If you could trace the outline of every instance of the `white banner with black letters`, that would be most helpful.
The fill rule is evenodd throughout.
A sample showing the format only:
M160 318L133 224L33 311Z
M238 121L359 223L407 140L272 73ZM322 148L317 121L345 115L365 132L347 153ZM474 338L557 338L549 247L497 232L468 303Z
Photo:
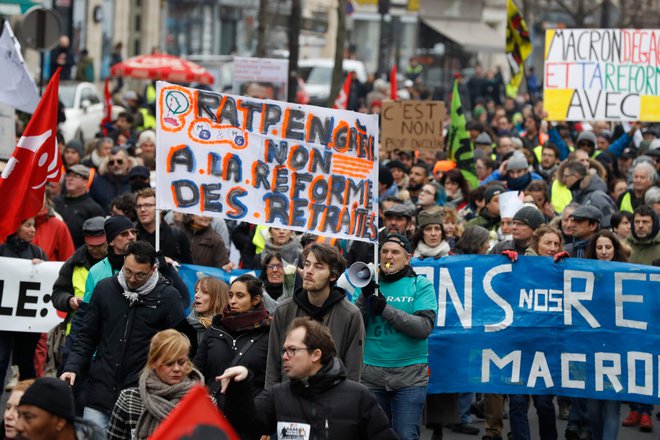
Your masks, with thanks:
M61 321L64 314L55 309L51 300L52 288L63 262L44 262L34 265L31 260L14 258L0 257L0 331L13 331L46 333Z

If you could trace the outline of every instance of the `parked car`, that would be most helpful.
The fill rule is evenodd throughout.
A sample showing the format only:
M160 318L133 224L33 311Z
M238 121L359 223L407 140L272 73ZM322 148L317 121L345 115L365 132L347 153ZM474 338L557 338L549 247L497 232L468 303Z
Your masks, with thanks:
M66 143L75 138L83 143L93 138L100 130L100 124L104 117L105 112L104 105L101 95L94 84L87 82L64 81L60 83L59 98L64 108L66 120L60 124L59 128ZM121 106L112 105L112 114L113 121L120 112L124 110Z
M311 105L323 106L327 106L329 102L332 77L332 72L334 65L334 59L326 58L311 58L299 60L298 64L299 72L305 83L306 90L309 96ZM362 61L356 60L344 59L342 68L344 72L354 72L359 82L366 83L368 74L366 66Z

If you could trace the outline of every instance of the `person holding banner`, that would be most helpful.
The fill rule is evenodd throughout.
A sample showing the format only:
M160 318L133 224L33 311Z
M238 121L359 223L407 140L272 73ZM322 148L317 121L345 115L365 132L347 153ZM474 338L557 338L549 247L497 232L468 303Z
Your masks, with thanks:
M34 360L35 350L42 334L36 333L5 331L0 331L0 377L4 380L11 359L18 366L20 380L32 379L36 377ZM23 221L15 232L8 237L5 243L0 244L0 256L5 257L27 259L32 260L33 264L37 264L48 259L44 250L32 243L36 233L35 219L31 217Z
M374 394L378 402L389 418L393 429L402 440L417 440L420 435L420 421L424 407L429 378L428 371L428 338L436 321L437 299L432 282L424 276L417 275L410 265L412 254L411 244L406 237L400 234L389 234L380 244L379 288L373 279L364 287L355 291L356 304L365 318L366 335L364 359L364 371L362 381Z
M562 252L562 240L561 233L554 227L547 225L542 225L534 231L529 245L525 251L524 255L529 256L544 256L553 257Z
M619 432L621 402L616 400L587 399L587 407L593 440L616 440ZM606 230L601 230L592 237L585 252L585 258L606 261L629 262L626 254L621 244L614 233ZM650 413L653 406L638 404L643 409L651 409L640 416L639 424L642 431L650 432L652 428L652 421Z

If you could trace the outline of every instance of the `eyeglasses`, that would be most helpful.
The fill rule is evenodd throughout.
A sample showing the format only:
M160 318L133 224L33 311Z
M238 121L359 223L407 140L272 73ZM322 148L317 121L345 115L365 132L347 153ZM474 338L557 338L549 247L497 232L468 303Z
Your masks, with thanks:
M147 279L151 274L151 272L145 273L142 272L134 273L129 269L124 267L122 271L126 279L129 279L134 278L138 281L143 281Z
M287 348L283 348L281 352L282 356L286 355L291 358L296 356L297 351L304 350L309 350L309 348L307 347L285 347Z
M575 174L573 173L569 174L564 174L562 175L563 179L565 179L575 176Z
M136 210L148 209L152 208L156 206L155 203L147 203L143 204L140 204L136 205Z
M123 159L111 159L113 160L109 160L108 163L109 166L114 166L115 164L119 165L123 165L124 162Z
M283 270L283 265L281 264L270 264L272 265L267 265L267 269L272 271L277 270Z
M435 192L427 189L423 189L422 188L421 193L429 194L427 195L433 195L431 196L435 195Z

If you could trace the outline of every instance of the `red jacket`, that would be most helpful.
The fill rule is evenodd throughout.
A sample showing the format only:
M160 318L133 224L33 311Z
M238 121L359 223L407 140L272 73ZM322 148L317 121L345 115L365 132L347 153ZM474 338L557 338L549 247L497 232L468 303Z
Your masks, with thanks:
M74 254L75 249L71 235L65 223L50 213L46 214L41 214L35 217L36 229L36 234L33 243L43 249L46 253L49 261L65 261Z

